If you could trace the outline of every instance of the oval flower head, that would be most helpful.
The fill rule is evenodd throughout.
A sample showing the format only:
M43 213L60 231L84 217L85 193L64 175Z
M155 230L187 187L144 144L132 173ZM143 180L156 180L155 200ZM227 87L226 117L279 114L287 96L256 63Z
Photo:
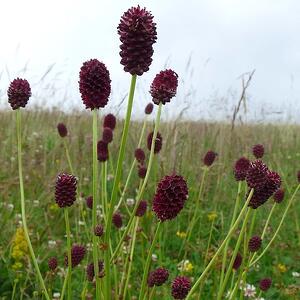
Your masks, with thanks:
M19 109L21 107L25 107L28 101L31 96L31 89L29 84L27 80L26 79L16 78L11 82L7 92L8 97L8 101L10 104L13 110Z

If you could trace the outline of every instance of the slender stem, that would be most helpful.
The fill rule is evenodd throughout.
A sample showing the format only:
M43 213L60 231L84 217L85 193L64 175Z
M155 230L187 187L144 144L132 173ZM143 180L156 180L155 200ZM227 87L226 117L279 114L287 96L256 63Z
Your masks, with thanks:
M60 297L60 300L63 300L64 298L65 291L67 286L69 274L69 269L67 269L67 272L64 280L62 289Z
M268 217L263 230L261 237L262 241L264 239L266 232L270 222L272 216L276 205L276 203L274 203Z
M74 174L74 170L72 165L69 152L68 147L66 143L65 137L64 139L63 137L63 142L66 154L67 159L71 173L72 174Z
M93 155L92 153L93 161L93 196L92 219L92 227L94 231L94 229L97 223L97 214L96 214L98 203L97 191L98 175L98 171L97 148L97 117L98 109L94 109L93 112ZM96 285L96 299L100 299L100 285L98 257L98 241L97 237L94 233L93 236L92 240L93 248L93 261L95 273Z
M159 221L156 230L155 235L154 235L152 243L147 256L146 263L144 270L141 287L139 298L139 300L141 300L144 298L146 283L148 275L149 269L153 251L159 234L161 228L162 222Z
M64 211L65 222L66 226L67 242L67 250L68 268L67 276L68 294L67 299L70 300L72 299L71 281L72 269L71 250L71 236L69 219L68 212L68 208L65 208Z
M110 240L111 227L112 221L112 217L117 196L119 184L121 177L124 157L125 153L125 149L129 128L130 122L133 103L134 94L136 83L137 75L132 75L130 88L128 100L127 110L122 136L118 158L116 171L114 181L111 197L110 205L107 218L107 223L105 235L105 242L107 246L108 251L105 251L105 275L106 273L105 280L105 299L111 299L110 290Z
M226 237L211 260L204 270L199 278L197 279L192 288L188 294L186 300L191 299L192 294L195 292L199 285L203 280L208 271L210 270L218 256L224 248L227 241L233 234L240 222L245 212L253 194L254 190L252 188L245 203L240 213L232 227L230 229Z
M46 299L50 300L46 287L39 268L30 239L26 220L25 202L24 187L23 179L22 162L22 153L21 130L21 113L20 109L17 109L16 114L17 136L18 161L19 180L20 188L21 211L22 220L23 228L25 236L33 264L35 268L38 278Z

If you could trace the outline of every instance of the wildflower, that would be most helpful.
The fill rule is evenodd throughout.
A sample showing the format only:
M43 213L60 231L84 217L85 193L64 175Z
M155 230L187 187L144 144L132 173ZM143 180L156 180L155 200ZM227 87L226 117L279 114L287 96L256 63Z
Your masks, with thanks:
M89 263L86 269L86 271L87 277L89 281L93 281L95 274L94 268L94 264L93 263ZM101 259L98 263L99 272L99 276L100 278L104 277L104 264L102 260Z
M10 104L13 110L19 109L21 107L25 107L28 102L28 101L31 96L31 89L29 84L27 80L25 79L16 78L11 82L7 92L8 97L8 101Z
M234 261L232 269L233 268L234 270L238 270L240 267L242 263L242 257L240 253L237 253L237 254Z
M151 102L147 104L145 108L145 114L149 115L150 114L152 113L154 107L153 102L152 104Z
M256 161L250 163L249 170L248 168L246 179L247 183L250 188L258 189L262 188L265 184L267 179L267 173L268 169L266 165L260 160L256 160Z
M60 297L60 293L58 292L54 292L53 295L54 300L55 299L59 299Z
M102 136L102 140L107 144L111 143L113 139L113 132L111 128L107 127L106 126L103 130Z
M256 289L254 285L246 284L246 286L244 288L244 296L247 297L255 297L256 295Z
M51 271L53 271L57 268L58 264L58 261L56 257L53 257L49 258L48 262L48 266Z
M192 264L189 260L183 260L177 265L178 267L178 269L179 271L188 273L192 272L194 268Z
M55 240L49 240L48 243L49 248L54 248L56 245L57 244Z
M157 187L156 193L153 200L153 210L159 220L163 222L163 221L170 220L176 217L183 207L188 195L188 188L185 179L181 176L173 174L169 176L165 176L159 183Z
M14 270L18 270L22 269L23 265L24 264L19 261L16 261L12 266L12 267Z
M300 184L300 169L297 174L298 181Z
M152 261L156 262L158 258L156 254L153 253L152 256Z
M184 299L187 295L191 288L191 283L190 279L184 276L178 276L172 281L171 293L174 299Z
M132 198L128 198L126 201L126 204L129 206L133 206L135 202L136 201Z
M99 142L98 140L97 147L97 157L100 162L104 162L108 160L109 155L108 148L108 144L103 141L104 140L100 140Z
M86 249L84 246L78 245L73 245L71 249L71 260L72 268L76 267L83 259L86 253ZM65 265L68 266L68 258L66 254L65 259Z
M237 181L241 181L245 180L249 166L250 166L250 162L247 158L243 157L242 157L236 161L234 168L234 174L235 178Z
M140 166L142 165L138 166L138 176L139 178L144 179L146 175L147 171L147 168L144 166Z
M273 197L275 202L277 203L281 203L283 201L284 197L284 191L283 189L279 189L274 193Z
M26 240L24 231L22 227L17 228L17 229L13 239L13 243L12 251L11 255L14 260L17 261L17 262L22 260L25 259L29 252L28 245Z
M120 213L114 213L112 217L112 222L115 226L115 227L119 229L120 228L121 228L123 224L122 219L122 217Z
M85 200L86 200L86 204L89 209L92 209L93 207L93 197L91 196L87 196Z
M169 275L169 273L167 269L160 267L162 268L157 268L157 269L153 271L149 274L147 282L149 287L153 287L154 285L156 286L160 286L164 284L168 279Z
M178 237L183 239L188 235L186 234L188 233L184 232L177 231L176 234Z
M270 278L265 278L261 280L260 281L259 286L262 291L266 291L270 288L272 283L272 279Z
M147 201L143 200L141 201L140 202L137 208L136 213L135 215L139 217L145 216L143 215L146 213L147 207Z
M139 5L138 7L133 7L126 11L121 18L118 28L118 33L120 37L121 44L120 49L121 63L124 67L124 71L128 72L132 75L137 75L141 76L144 72L148 71L152 61L153 49L153 45L156 41L157 38L156 25L153 21L153 16L145 8L141 9Z
M252 151L254 156L258 159L263 157L264 153L264 146L260 144L257 144L253 146Z
M163 140L161 135L158 131L157 134L154 144L154 152L155 154L159 153L162 147L162 144ZM147 138L147 147L150 152L151 150L151 148L153 136L154 132L150 132Z
M67 136L68 133L66 125L63 123L58 123L57 128L58 132L60 136L61 137L63 138Z
M109 113L111 114L107 114L104 118L103 127L105 128L107 127L111 129L112 130L114 130L116 125L116 118L113 114Z
M153 99L153 102L158 105L160 103L165 104L171 100L176 94L178 83L178 75L173 70L169 69L162 71L156 75L151 85L150 89L150 93Z
M277 263L277 268L279 272L284 273L287 271L287 267L283 264L279 263L278 265Z
M211 222L214 221L217 217L218 216L216 212L215 211L211 211L213 212L208 213L207 218L208 216L208 220Z
M101 224L97 224L94 229L94 234L99 237L101 237L103 235L104 231L104 229L102 225Z
M296 278L300 277L300 273L298 272L292 272L292 276Z
M70 206L75 202L76 198L77 180L75 176L68 174L64 173L60 173L57 177L56 181L55 190L55 200L57 204L60 208L62 208Z
M135 151L135 157L138 162L142 164L144 163L145 159L145 152L142 150L144 149L138 148Z
M213 151L209 150L205 155L203 159L204 165L206 165L208 167L212 165L215 160L217 156L217 153Z
M255 252L259 250L261 246L262 242L262 239L258 236L254 236L252 237L251 237L248 243L248 248L250 252Z

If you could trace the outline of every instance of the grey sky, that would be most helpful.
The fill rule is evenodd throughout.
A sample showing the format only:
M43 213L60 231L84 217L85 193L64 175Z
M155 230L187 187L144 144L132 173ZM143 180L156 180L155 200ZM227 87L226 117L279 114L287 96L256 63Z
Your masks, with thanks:
M201 0L195 1L163 0L142 1L58 0L47 1L29 0L25 1L1 0L1 13L0 24L2 41L0 51L0 70L3 70L0 83L1 94L1 103L5 103L5 93L9 80L17 76L25 76L32 83L34 96L30 105L45 103L49 107L57 105L66 96L63 108L72 107L83 109L78 91L78 72L83 61L92 58L97 58L106 64L111 73L113 92L110 109L120 102L129 87L130 76L122 71L119 54L119 41L116 28L122 13L130 7L137 4L147 7L153 14L158 27L158 41L155 45L154 61L149 72L139 79L137 96L135 104L135 115L139 113L150 99L147 92L154 75L166 66L173 68L179 75L181 79L178 98L166 108L166 115L176 115L186 106L191 106L185 115L194 118L220 118L232 113L232 106L237 101L241 83L239 77L242 73L257 69L249 90L249 118L262 119L261 111L285 113L276 117L300 120L300 2L296 0ZM52 63L56 64L43 82L38 81ZM27 69L25 75L20 71L28 61ZM191 59L190 69L185 68L190 56ZM53 95L53 89L58 90Z

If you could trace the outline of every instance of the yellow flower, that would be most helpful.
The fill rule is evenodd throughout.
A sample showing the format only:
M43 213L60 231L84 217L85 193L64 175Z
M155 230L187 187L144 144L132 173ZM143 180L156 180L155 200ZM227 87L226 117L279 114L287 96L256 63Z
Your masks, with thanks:
M58 207L57 203L52 203L54 204L51 204L49 208L51 210L49 211L55 212L59 210L59 205Z
M12 254L10 255L17 261L18 261L24 258L28 253L28 245L26 240L25 237L24 231L22 227L18 227L17 230L13 240Z
M213 221L216 219L218 215L217 214L215 211L211 211L213 212L208 213L207 218L208 216L208 220L212 222Z
M183 239L184 238L188 235L186 234L188 233L184 232L177 231L176 234L178 237Z
M22 263L17 261L18 262L15 262L12 266L12 267L14 270L18 270L22 268L23 266L23 264Z
M181 261L178 265L178 270L183 272L188 273L192 272L194 268L192 264L189 260L185 260Z
M285 273L287 271L287 267L283 264L280 264L280 262L277 266L278 271L282 273Z

